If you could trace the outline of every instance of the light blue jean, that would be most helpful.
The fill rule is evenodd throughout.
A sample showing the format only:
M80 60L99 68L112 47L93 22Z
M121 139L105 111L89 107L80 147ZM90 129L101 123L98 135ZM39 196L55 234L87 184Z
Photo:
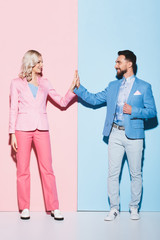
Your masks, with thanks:
M141 197L142 187L142 182L141 163L142 159L143 143L143 139L130 139L126 137L125 132L124 130L119 130L116 128L112 128L112 130L109 138L108 153L108 162L109 160L108 169L108 194L110 202L110 207L119 210L119 177L121 169L122 161L125 151L127 156L128 160L131 178L131 198L130 207L133 207L138 208Z

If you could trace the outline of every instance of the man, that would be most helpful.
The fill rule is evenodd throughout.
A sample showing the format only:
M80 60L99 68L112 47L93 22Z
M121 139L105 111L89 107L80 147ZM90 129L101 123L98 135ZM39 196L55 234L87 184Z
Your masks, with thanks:
M74 82L76 86L74 92L85 101L90 104L96 105L107 102L107 114L103 132L104 136L109 136L108 153L108 158L109 162L108 167L108 193L111 209L105 220L108 221L114 220L119 214L119 177L124 153L126 152L128 160L131 177L131 189L130 216L132 220L137 220L140 218L138 210L141 197L142 187L142 180L141 167L144 133L144 119L152 118L156 116L156 108L150 84L137 78L134 73L136 68L136 57L134 53L128 50L118 51L118 56L116 60L115 68L117 72L117 76L118 80L110 82L107 88L103 91L96 94L89 93L80 83L78 73L75 76Z

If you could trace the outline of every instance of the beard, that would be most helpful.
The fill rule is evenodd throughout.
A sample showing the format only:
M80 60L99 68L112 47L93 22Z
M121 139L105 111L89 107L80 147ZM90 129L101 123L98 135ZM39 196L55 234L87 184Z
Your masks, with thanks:
M117 71L116 79L117 78L118 79L122 79L124 74L128 71L126 70L120 70L119 72Z

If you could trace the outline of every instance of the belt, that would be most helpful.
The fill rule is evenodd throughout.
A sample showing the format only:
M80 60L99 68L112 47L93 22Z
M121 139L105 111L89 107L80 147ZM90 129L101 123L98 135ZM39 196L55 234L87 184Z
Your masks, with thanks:
M124 126L120 126L114 123L113 122L113 127L118 129L121 130L125 130L125 127Z

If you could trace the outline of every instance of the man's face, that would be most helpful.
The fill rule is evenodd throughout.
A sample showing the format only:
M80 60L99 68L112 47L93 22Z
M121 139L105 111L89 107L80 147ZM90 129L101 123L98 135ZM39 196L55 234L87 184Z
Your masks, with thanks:
M115 67L115 68L117 72L116 78L117 77L119 79L121 79L123 76L128 70L129 64L128 66L129 61L125 59L125 56L123 55L122 55L118 56L118 57L115 62L116 62Z

